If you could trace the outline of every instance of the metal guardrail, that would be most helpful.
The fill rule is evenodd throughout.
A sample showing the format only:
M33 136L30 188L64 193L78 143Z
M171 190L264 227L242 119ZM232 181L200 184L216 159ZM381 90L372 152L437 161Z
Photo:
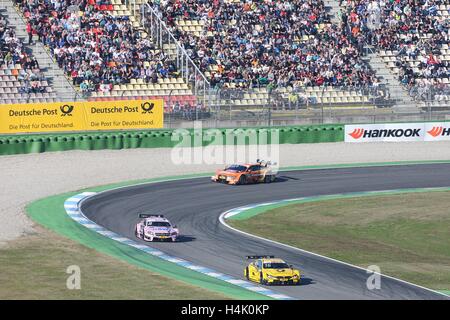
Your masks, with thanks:
M191 58L183 46L175 37L156 11L148 4L142 4L140 10L141 25L147 30L156 44L163 50L165 45L174 45L176 52L176 64L181 76L193 92L195 96L202 97L203 105L209 105L209 95L211 87L209 80L207 78ZM136 4L135 0L131 0L128 4L136 10Z

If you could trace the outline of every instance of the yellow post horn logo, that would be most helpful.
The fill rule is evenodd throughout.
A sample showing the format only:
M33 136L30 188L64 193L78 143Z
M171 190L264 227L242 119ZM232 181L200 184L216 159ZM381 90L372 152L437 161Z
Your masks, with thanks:
M143 111L142 114L144 114L149 113L149 114L153 113L152 111L155 105L153 104L155 103L144 102L146 103L141 104L141 107Z
M61 106L60 109L62 113L61 117L62 116L72 116L72 114L71 114L74 108L74 106L72 105L66 105L68 104Z

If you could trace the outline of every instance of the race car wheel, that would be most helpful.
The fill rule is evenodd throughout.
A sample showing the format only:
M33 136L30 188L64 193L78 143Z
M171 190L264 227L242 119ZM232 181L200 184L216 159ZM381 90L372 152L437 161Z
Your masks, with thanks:
M247 180L247 177L245 175L241 175L239 179L239 184L246 184Z
M260 284L265 285L267 284L265 280L264 279L262 271L260 274Z
M272 177L270 176L265 176L264 181L266 183L271 183L272 181Z

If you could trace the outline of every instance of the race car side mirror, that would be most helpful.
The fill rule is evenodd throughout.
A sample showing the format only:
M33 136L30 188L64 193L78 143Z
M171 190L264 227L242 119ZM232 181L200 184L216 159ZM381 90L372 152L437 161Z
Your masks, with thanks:
M173 228L177 228L176 224L175 226L174 224Z

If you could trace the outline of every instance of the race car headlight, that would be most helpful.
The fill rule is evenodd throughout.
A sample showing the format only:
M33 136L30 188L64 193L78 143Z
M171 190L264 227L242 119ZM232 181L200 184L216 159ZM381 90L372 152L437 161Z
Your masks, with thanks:
M292 277L296 279L300 277L299 276L298 274L294 274Z
M228 181L233 181L234 179L234 178L230 176L225 179Z

